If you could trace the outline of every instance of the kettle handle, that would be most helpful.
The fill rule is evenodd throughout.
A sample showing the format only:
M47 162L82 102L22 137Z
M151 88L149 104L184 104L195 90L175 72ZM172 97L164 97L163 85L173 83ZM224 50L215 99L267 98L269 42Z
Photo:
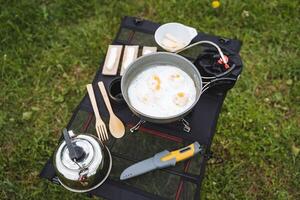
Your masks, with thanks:
M65 142L66 140L67 147L69 151L69 155L72 161L76 161L80 159L84 154L84 153L81 147L77 146L72 143L71 138L69 134L67 129L65 127L63 130L63 135Z

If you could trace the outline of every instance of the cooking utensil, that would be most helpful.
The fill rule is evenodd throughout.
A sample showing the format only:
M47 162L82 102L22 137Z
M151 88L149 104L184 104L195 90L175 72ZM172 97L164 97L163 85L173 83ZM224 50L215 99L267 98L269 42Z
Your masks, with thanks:
M140 57L129 66L122 78L121 83L121 88L124 99L131 110L141 119L139 123L135 125L132 131L138 129L141 124L146 121L157 123L168 123L180 120L184 120L184 118L192 109L196 104L203 93L208 89L216 84L216 82L227 81L236 81L236 79L225 77L229 72L235 68L234 64L229 67L228 62L220 47L216 44L210 41L200 41L176 52L177 53L181 52L196 45L201 44L209 44L215 47L218 51L221 57L221 61L227 69L225 72L215 76L209 76L207 77L201 76L197 68L188 60L182 56L172 53L162 52L154 53ZM158 66L159 65L169 65L177 67L185 72L193 79L196 89L196 99L190 107L184 111L176 115L169 117L155 117L147 115L134 108L131 104L128 97L128 88L132 81L139 73L152 67Z
M122 122L114 113L111 106L106 90L103 82L101 80L98 84L100 90L106 106L110 116L109 123L109 129L111 134L116 138L120 138L124 136L125 132L125 128Z
M206 89L202 85L202 81L201 76L197 69L190 61L183 57L179 55L172 53L162 52L158 52L143 56L139 58L130 65L123 76L121 82L121 88L123 97L131 111L137 115L137 116L146 121L157 123L167 123L180 120L189 113L194 106L195 106L199 99L202 93ZM178 68L182 70L190 76L194 82L196 89L196 98L193 104L188 108L184 111L176 115L169 117L155 117L147 115L136 109L132 106L128 96L128 88L134 78L143 71L148 69L152 67L158 66L159 65L170 65Z
M123 171L120 177L120 180L123 180L131 178L151 171L157 169L165 168L171 166L175 166L176 163L187 159L193 156L201 151L202 149L199 143L198 142L194 142L194 143L188 146L175 151L170 152L167 150L162 151L162 152L156 154L152 157L134 164L127 168Z
M100 116L96 101L95 95L94 93L92 84L89 84L85 87L87 87L87 89L89 96L93 109L95 116L95 128L99 138L102 141L108 140L108 135L107 131L106 126L101 117Z
M86 134L75 135L70 131L73 134L70 136L68 131L65 128L63 131L64 140L61 141L56 150L53 157L53 162L57 177L60 183L67 189L74 192L87 192L92 190L100 186L107 178L111 170L112 164L112 158L109 150L99 139L92 135Z

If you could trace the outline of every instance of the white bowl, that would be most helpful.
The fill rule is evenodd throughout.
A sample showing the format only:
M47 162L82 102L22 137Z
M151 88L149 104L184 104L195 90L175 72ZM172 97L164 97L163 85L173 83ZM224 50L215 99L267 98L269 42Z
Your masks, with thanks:
M197 34L197 30L194 28L178 23L172 22L174 23L167 23L160 26L156 31L154 36L156 41L159 46L168 51L173 52L182 49L188 45ZM179 42L179 45L175 47L167 47L164 43L164 39L166 38L166 34L170 35Z

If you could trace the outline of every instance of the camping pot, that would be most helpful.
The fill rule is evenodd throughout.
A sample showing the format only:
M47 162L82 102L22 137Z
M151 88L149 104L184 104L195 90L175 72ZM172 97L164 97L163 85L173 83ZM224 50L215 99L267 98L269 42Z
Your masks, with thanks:
M100 186L107 178L111 170L112 164L112 160L111 155L108 149L99 139L92 135L87 134L73 135L72 138L66 128L63 132L64 139L59 145L54 154L53 159L54 166L59 182L67 189L74 192L87 192L96 188Z
M141 57L136 60L130 64L122 77L121 84L121 89L123 97L131 111L138 116L142 120L151 122L156 123L168 123L180 120L184 118L193 108L197 103L203 91L205 91L202 85L202 79L200 74L198 70L194 65L194 64L182 56L173 53L161 52L156 53L152 53ZM192 105L181 113L174 115L170 117L154 117L143 113L136 109L132 106L128 96L128 89L131 82L135 77L143 71L148 69L152 67L158 66L159 65L169 65L177 67L182 70L190 76L194 82L196 89L196 98Z
M182 121L184 127L184 131L189 132L190 130L189 123L184 118L194 107L197 103L203 93L210 88L214 86L218 83L222 85L222 81L232 81L234 82L238 79L234 78L225 77L235 68L236 64L229 66L225 56L220 47L216 44L210 41L198 41L176 52L177 53L160 52L148 54L139 58L130 64L124 74L121 81L121 89L123 97L131 111L138 116L140 120L135 126L130 129L132 132L137 130L143 123L147 121L155 123L168 123L176 121ZM194 82L196 89L196 99L192 105L181 113L174 115L170 117L157 117L149 116L141 112L133 107L130 102L128 96L128 88L132 81L139 73L152 67L158 66L159 65L169 65L177 67L182 70L190 76ZM220 61L228 70L220 74L213 76L206 77L201 75L195 65L187 59L177 54L194 46L201 44L207 44L212 46L217 49L222 59Z

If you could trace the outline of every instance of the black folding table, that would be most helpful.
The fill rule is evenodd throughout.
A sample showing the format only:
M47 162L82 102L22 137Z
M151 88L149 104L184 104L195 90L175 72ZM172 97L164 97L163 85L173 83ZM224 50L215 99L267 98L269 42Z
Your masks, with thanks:
M127 129L125 136L121 139L115 139L111 137L107 145L112 153L113 161L113 166L109 177L104 184L89 193L90 195L94 195L113 200L128 200L139 199L143 200L156 199L200 199L201 185L205 172L207 162L211 155L210 148L215 131L218 118L227 90L217 89L212 88L207 92L202 95L199 101L193 110L185 119L191 128L191 132L186 132L182 121L161 125L150 123L143 124L137 132L131 133L128 129L134 126L139 120L128 108L125 104L118 104L111 100L114 111L126 125ZM119 181L119 176L124 169L134 163L154 155L154 154L163 150L174 150L194 142L197 141L203 146L204 151L191 159L178 164L174 167L154 171L147 174L123 181ZM117 35L112 44L131 45L140 45L140 51L143 46L157 46L154 37L154 32L159 26L159 24L149 21L133 17L124 17ZM95 134L94 123L94 114L88 97L86 94L75 110L67 126L67 128L75 133L88 133ZM240 41L199 33L192 42L203 40L209 40L228 50L238 55L241 45ZM102 63L94 77L93 84L98 105L101 115L107 123L108 120L108 112L100 95L97 82L101 80L107 87L114 77L101 75ZM49 158L39 176L50 180L51 182L59 184L52 163L52 158ZM201 47L195 46L182 55L194 62L202 51ZM241 68L242 62L238 61ZM159 52L164 50L158 48Z

